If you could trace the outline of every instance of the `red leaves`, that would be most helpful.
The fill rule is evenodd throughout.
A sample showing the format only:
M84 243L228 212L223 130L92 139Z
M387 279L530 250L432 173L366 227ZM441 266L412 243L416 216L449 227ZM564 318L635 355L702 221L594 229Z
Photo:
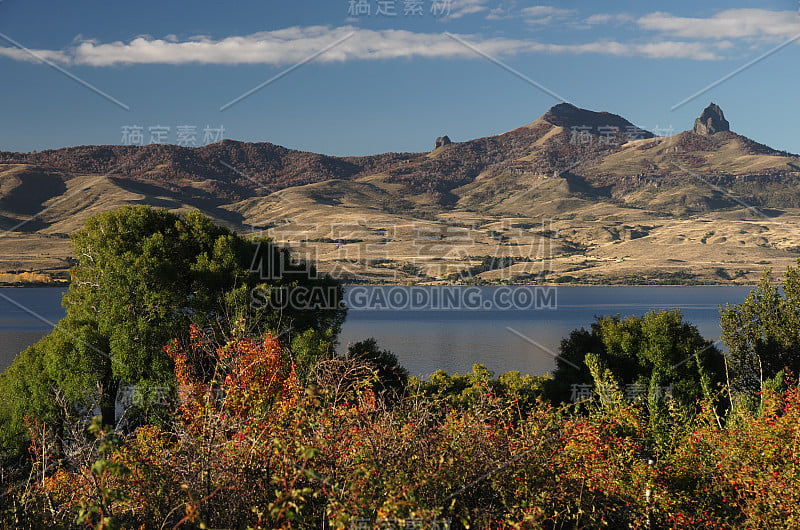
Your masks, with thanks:
M288 363L277 340L269 335L262 342L248 336L237 338L223 345L214 347L209 336L192 324L188 345L183 348L177 340L165 349L175 362L175 372L182 415L187 424L200 428L203 419L211 409L222 409L231 417L246 418L257 408L266 412L271 406L290 407L295 404L301 388L293 364ZM203 367L211 363L214 367L210 378L203 372Z

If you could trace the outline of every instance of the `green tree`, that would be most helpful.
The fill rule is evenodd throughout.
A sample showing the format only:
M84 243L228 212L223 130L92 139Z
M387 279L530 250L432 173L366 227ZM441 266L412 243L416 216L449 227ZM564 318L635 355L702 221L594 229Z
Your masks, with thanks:
M472 372L464 374L455 373L451 375L441 369L431 374L429 382L412 377L410 388L428 397L437 396L444 397L450 405L467 408L475 406L489 397L498 398L505 405L512 405L524 416L544 396L544 384L550 380L543 376L522 375L517 371L510 371L493 378L493 373L482 364L477 363L472 366Z
M587 354L593 354L598 362L609 370L627 398L641 398L649 403L660 402L669 389L675 401L685 406L692 405L697 398L712 397L717 385L724 381L724 358L715 346L701 336L697 328L683 321L680 310L650 311L642 317L633 316L623 319L618 316L598 318L589 331L582 329L573 331L562 343L552 380L548 387L548 393L554 401L563 402L571 401L573 385L593 385L595 381L586 363Z
M731 307L728 303L721 311L722 338L729 350L729 374L731 385L736 391L754 397L768 380L784 375L796 377L800 369L800 269L789 266L786 271L783 286L773 285L769 268L765 271L758 286L752 290L743 303Z
M186 336L190 321L203 328L219 328L242 317L259 331L270 330L288 344L295 334L311 329L334 342L345 316L339 284L328 277L318 278L312 265L293 262L289 253L265 240L250 241L218 225L197 211L180 214L143 207L127 207L91 218L72 238L78 265L72 269L70 286L62 301L68 313L49 337L25 351L0 380L0 399L11 407L4 420L19 426L21 406L31 388L36 389L36 412L42 409L52 417L55 412L46 392L63 392L70 404L100 408L103 424L116 424L115 405L120 385L172 385L173 379L172 362L163 350L169 340ZM293 296L301 290L306 296Z
M400 365L396 356L392 351L380 349L375 338L369 338L362 341L349 345L347 352L347 357L358 361L366 362L375 371L376 379L372 389L381 394L391 402L401 398L406 392L408 381L408 371Z

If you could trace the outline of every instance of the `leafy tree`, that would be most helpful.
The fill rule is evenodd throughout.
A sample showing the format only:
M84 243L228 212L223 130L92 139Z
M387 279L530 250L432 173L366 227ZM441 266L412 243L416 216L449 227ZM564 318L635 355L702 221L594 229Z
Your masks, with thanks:
M370 338L348 346L347 358L365 362L371 366L375 372L377 377L373 390L384 395L391 401L403 396L406 391L408 380L408 371L400 365L395 354L388 350L379 349L376 339Z
M116 424L115 403L121 385L174 385L173 362L163 349L171 339L185 337L192 322L200 328L225 328L243 316L259 330L270 330L287 345L295 334L311 329L334 342L346 314L341 304L342 288L330 277L317 278L313 266L293 262L289 253L266 240L248 241L196 211L179 214L147 207L127 207L90 218L84 227L71 237L79 264L71 270L71 284L62 302L68 313L49 337L25 351L0 380L0 399L11 408L3 421L18 426L23 407L55 413L46 392L62 391L71 404L100 408L103 424Z
M331 333L322 333L312 328L310 328L293 336L289 349L296 365L295 370L300 381L304 384L307 382L310 373L319 359L328 358L335 353L336 337Z
M669 388L674 399L685 406L693 404L697 398L712 397L715 386L724 381L724 357L713 344L702 337L696 327L684 322L680 310L650 311L642 317L633 316L623 319L618 316L597 318L589 330L575 330L562 342L553 377L547 392L554 401L566 402L571 400L573 385L594 385L594 379L586 363L587 355L592 353L594 362L607 368L627 398L640 398L650 403L662 401Z
M783 287L772 284L770 270L765 271L758 286L751 292L742 304L737 304L732 307L728 304L721 311L722 338L729 350L729 374L731 386L739 392L752 397L757 395L768 380L784 375L796 376L800 370L800 267L793 269L790 265L785 272Z
M58 416L55 392L56 383L49 378L45 368L43 351L51 346L57 337L53 334L43 339L38 343L24 350L0 377L0 438L0 448L13 448L17 450L22 446L21 442L27 430L25 423L26 416L36 418L46 423L54 422Z
M420 394L429 397L435 396L444 397L451 406L465 409L475 406L487 398L496 398L506 404L514 406L523 415L534 408L543 396L545 383L548 378L521 374L517 371L510 371L493 378L493 373L482 364L478 363L473 365L471 373L463 374L455 373L451 375L440 369L430 375L430 382L412 378L410 386Z

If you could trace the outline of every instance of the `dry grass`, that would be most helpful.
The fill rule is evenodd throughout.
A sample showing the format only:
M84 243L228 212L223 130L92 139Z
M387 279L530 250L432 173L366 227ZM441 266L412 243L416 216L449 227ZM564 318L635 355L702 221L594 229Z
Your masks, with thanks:
M589 184L551 177L524 176L514 179L507 175L481 180L454 191L462 198L452 210L435 209L421 192L418 196L403 195L398 185L386 183L380 175L353 181L334 181L300 186L234 203L201 204L154 185L142 191L116 179L92 176L70 177L15 164L0 169L1 198L15 197L20 200L0 200L0 221L6 230L25 223L0 237L0 270L66 277L71 251L68 235L81 227L89 216L128 204L148 204L178 211L196 208L243 234L255 231L295 248L300 257L317 261L322 271L337 274L350 281L405 283L436 283L453 281L453 275L469 273L475 282L530 281L531 276L547 271L546 281L574 281L580 283L655 282L754 283L766 266L781 270L797 261L800 235L794 228L800 221L800 209L787 209L768 218L729 199L733 207L696 213L692 204L719 199L719 193L698 183L666 189L641 188L620 199L593 192ZM484 257L517 258L495 270L479 270ZM55 182L52 192L30 193L30 183L46 178ZM642 142L631 142L630 150Z

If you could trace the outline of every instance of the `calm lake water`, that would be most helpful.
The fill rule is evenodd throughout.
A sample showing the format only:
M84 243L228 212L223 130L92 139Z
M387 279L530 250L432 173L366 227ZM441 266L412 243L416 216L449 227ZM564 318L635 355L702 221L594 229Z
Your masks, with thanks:
M470 371L473 363L481 362L497 374L511 370L534 374L543 374L553 369L559 343L572 329L589 326L596 315L641 315L653 309L681 309L685 319L695 325L707 339L719 340L719 305L741 303L750 291L750 287L693 286L689 287L646 287L630 286L596 287L561 286L547 291L535 291L531 288L486 287L482 288L352 287L347 292L351 306L340 340L340 350L344 350L348 344L374 336L381 347L393 351L411 374L427 376L438 369L462 373ZM19 352L49 332L64 313L60 303L65 288L0 288L0 369L5 369Z

